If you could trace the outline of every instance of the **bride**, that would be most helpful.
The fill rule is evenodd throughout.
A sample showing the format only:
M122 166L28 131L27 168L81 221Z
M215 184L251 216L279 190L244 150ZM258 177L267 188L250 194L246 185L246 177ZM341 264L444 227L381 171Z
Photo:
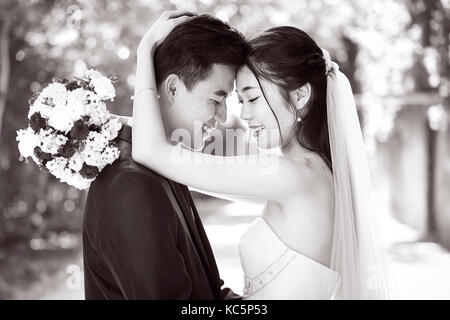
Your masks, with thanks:
M267 200L261 217L256 219L240 240L240 254L245 276L244 299L381 299L392 298L392 291L386 276L383 248L377 232L377 227L370 200L370 185L361 132L351 89L348 81L326 51L321 49L305 32L293 27L278 27L269 29L249 42L247 62L236 74L236 88L242 107L241 118L246 121L261 150L278 149L280 153L266 152L236 157L217 157L189 150L167 142L160 113L152 53L181 19L162 17L145 35L138 48L138 64L133 111L133 160L174 181L210 192ZM276 168L267 174L267 167Z

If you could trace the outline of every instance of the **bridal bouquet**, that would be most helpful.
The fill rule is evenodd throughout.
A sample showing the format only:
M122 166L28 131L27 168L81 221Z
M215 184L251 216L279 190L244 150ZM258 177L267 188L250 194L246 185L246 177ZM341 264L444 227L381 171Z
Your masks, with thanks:
M34 95L30 100L30 109L28 115L29 123L28 128L17 131L18 150L23 158L31 157L40 168L45 168L53 175L61 181L80 189L86 189L107 164L112 164L119 156L119 151L115 144L114 140L122 126L118 120L111 117L106 107L105 101L115 98L114 79L110 79L91 69L86 72L85 78L72 81L65 80L55 80L40 92Z

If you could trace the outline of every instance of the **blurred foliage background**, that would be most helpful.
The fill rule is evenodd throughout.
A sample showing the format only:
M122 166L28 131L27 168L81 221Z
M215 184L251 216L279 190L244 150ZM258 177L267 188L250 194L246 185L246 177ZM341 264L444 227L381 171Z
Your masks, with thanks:
M82 75L87 68L95 68L108 76L118 76L117 97L109 106L112 112L124 115L131 115L136 48L140 37L164 10L185 9L210 14L227 21L249 37L268 27L278 25L293 25L305 30L323 47L327 49L349 78L356 93L369 154L375 157L385 147L385 154L395 154L396 146L390 142L395 136L396 118L411 105L420 105L419 122L426 137L417 155L425 159L418 164L423 175L418 178L424 187L418 191L424 198L423 216L409 223L424 230L424 234L438 235L439 190L450 191L448 178L439 185L436 181L440 169L435 166L444 166L441 173L448 176L450 169L448 148L438 153L439 135L443 134L448 144L448 126L450 78L450 0L278 0L187 0L183 1L135 0L120 1L116 0L77 1L1 0L0 8L0 297L11 297L10 288L17 285L13 279L35 280L45 266L34 266L28 263L36 252L67 252L77 254L81 245L79 236L85 193L57 182L52 176L20 160L15 138L17 130L25 126L29 96L45 86L53 77L66 78ZM400 187L412 182L401 176L402 181L391 185ZM376 174L391 170L380 165ZM409 155L402 161L415 162L415 157ZM397 215L400 220L405 212L398 210ZM393 200L394 207L401 208L399 204ZM13 266L23 265L22 269ZM445 207L445 214L450 215Z

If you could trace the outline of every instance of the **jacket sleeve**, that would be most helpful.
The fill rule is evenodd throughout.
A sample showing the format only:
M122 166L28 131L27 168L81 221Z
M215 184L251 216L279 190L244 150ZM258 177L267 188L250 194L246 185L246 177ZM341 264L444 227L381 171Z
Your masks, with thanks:
M221 289L220 299L223 300L242 300L242 297L234 292L230 288L226 287ZM220 281L222 287L224 285L224 281L222 279Z
M127 299L188 299L191 292L191 281L186 271L183 259L176 246L177 232L177 226L175 215L170 211L170 202L159 182L157 177L148 176L135 172L122 172L110 184L106 192L99 227L99 240L101 252L123 295Z

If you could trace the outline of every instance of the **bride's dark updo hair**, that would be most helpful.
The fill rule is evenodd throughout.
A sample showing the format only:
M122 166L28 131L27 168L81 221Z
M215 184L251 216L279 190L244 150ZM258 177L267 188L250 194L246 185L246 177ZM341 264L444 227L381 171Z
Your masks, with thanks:
M295 134L298 141L304 148L318 153L331 169L331 160L327 118L326 93L327 89L326 72L326 65L321 48L317 45L315 41L303 31L293 27L284 26L271 28L265 31L260 35L248 42L247 65L259 81L259 78L272 82L278 86L281 95L292 109L292 114L297 115L295 108L289 97L289 92L309 83L311 87L311 96L307 104L304 108L305 112L301 116L301 122L295 122ZM264 88L259 83L263 94L278 123L278 120L264 92Z

